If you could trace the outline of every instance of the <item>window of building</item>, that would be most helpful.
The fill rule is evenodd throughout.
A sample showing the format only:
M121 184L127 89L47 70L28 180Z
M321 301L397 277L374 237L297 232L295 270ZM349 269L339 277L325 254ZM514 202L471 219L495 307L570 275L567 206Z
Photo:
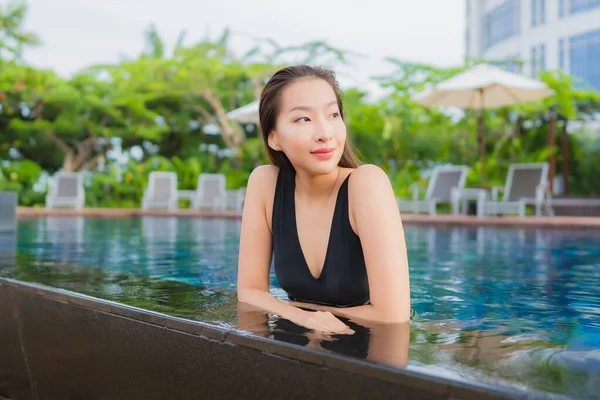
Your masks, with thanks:
M468 27L467 28L465 32L465 53L468 58L470 55L470 31Z
M546 45L544 44L540 44L539 51L539 69L540 71L544 71L546 68Z
M565 1L567 0L558 0L558 12L559 18L561 18L565 16Z
M569 52L570 74L580 78L584 81L577 86L584 87L590 86L600 91L600 68L597 67L600 65L600 30L597 30L571 37L569 41Z
M569 14L575 14L585 12L592 9L600 7L600 0L569 0Z
M565 40L561 38L558 43L558 59L559 69L564 70L565 70Z
M519 21L520 9L518 0L509 0L487 13L485 19L485 42L486 48L490 47L519 33Z
M504 65L504 69L509 72L518 73L516 74L521 73L521 66L519 62L515 61L511 62L509 62Z
M531 0L531 23L532 27L545 24L546 4L546 0Z
M506 71L520 74L521 72L521 62L518 55L514 55L516 56L509 57L505 59L500 61L492 62L492 64Z

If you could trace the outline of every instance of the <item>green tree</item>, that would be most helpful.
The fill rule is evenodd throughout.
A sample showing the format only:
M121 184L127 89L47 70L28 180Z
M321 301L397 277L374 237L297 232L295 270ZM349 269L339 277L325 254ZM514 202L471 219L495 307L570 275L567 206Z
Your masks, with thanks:
M37 35L22 28L27 14L28 9L25 2L13 0L8 2L0 3L0 63L4 60L21 60L23 49L28 46L36 46L42 43Z
M157 116L146 108L146 99L137 93L131 92L89 73L78 74L70 80L63 79L52 73L35 73L25 70L26 76L21 77L22 84L15 89L21 99L22 118L13 118L8 128L24 139L28 137L49 143L63 156L62 169L66 171L80 171L92 169L103 158L110 147L110 139L134 136L156 139L164 132L164 127L156 120Z

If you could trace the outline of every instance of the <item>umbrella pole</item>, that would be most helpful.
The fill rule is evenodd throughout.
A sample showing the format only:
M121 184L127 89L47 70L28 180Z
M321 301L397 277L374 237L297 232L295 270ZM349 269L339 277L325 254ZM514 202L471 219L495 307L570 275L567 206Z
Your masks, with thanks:
M479 133L479 148L481 167L480 173L481 175L481 185L485 184L485 158L486 154L485 149L485 117L484 96L483 89L479 89L480 101L480 109L478 133Z
M554 150L556 143L556 118L555 114L551 112L548 123L548 146ZM556 157L554 153L550 156L549 163L549 189L552 194L554 189L553 185L555 177L556 171Z
M568 144L567 127L568 121L565 121L562 127L561 132L561 147L562 171L562 177L564 193L565 196L569 194L569 177L570 173L569 168L569 155Z

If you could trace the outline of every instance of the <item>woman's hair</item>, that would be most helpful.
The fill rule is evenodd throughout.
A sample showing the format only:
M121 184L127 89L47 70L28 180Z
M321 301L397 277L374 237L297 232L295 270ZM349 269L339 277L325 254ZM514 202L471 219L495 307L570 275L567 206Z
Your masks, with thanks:
M275 129L276 121L281 109L281 95L284 88L288 85L300 79L307 78L319 78L324 80L331 86L334 91L342 120L344 120L344 113L341 92L340 88L333 71L326 69L304 65L288 66L278 71L270 78L262 92L259 105L260 126L262 133L267 154L272 164L280 168L293 167L287 156L283 152L274 150L268 145L268 136L271 131ZM341 159L337 165L341 167L352 168L358 167L360 163L354 152L348 137L347 136Z

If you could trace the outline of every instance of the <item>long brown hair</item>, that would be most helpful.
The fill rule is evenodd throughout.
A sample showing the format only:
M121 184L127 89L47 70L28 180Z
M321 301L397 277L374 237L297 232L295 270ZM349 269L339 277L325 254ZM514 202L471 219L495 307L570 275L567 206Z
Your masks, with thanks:
M268 135L275 128L277 117L280 111L281 91L289 84L299 79L306 78L319 78L324 80L331 86L334 91L342 120L344 120L344 112L341 91L334 72L330 70L306 65L288 66L278 71L270 78L262 92L259 105L259 109L260 125L267 154L272 164L282 168L286 168L293 167L287 156L283 152L274 150L268 145ZM340 160L337 166L349 168L357 168L360 163L347 136L345 143L344 149Z

